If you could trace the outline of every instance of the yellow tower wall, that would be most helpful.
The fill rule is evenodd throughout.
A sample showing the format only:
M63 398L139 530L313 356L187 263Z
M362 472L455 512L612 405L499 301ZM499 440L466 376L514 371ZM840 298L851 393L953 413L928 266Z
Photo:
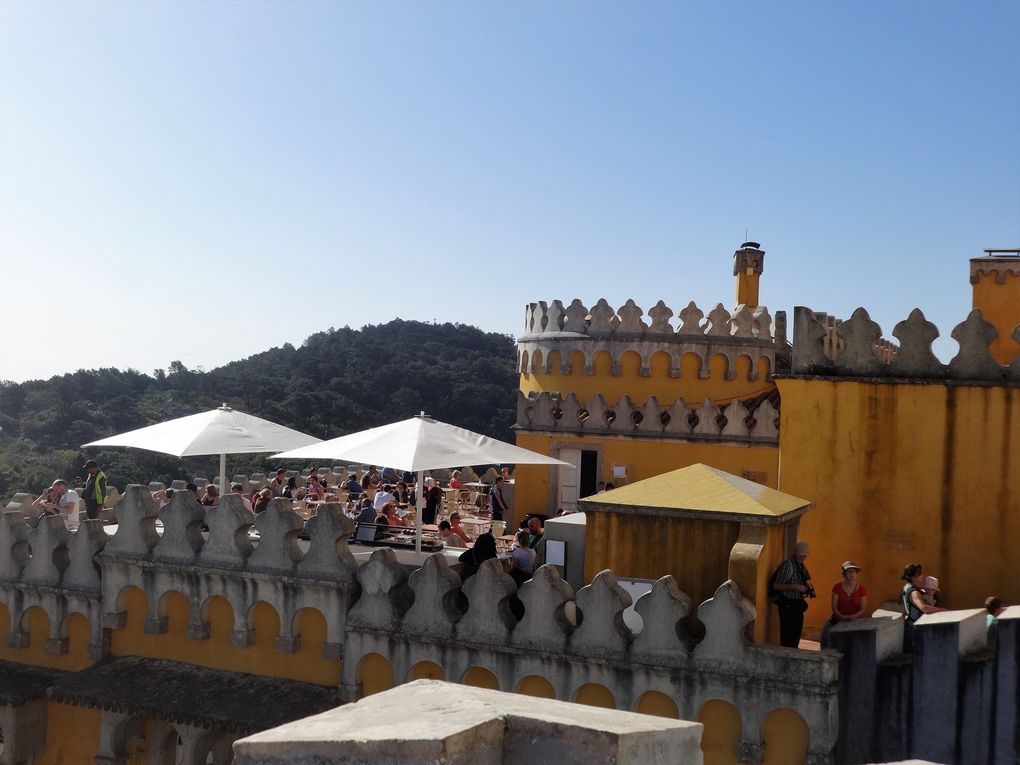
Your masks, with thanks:
M1008 602L1020 602L1020 584L1011 542L1020 535L1020 387L927 383L864 382L789 378L777 380L782 399L779 490L812 500L815 508L801 519L800 537L813 545L808 563L819 597L811 602L806 623L817 631L829 616L829 590L840 578L840 563L850 558L863 567L861 582L870 590L869 610L900 596L902 567L913 562L922 562L925 572L939 577L945 604L954 609L981 607L986 596L996 594Z
M973 308L980 310L985 320L993 324L998 331L998 337L991 343L990 350L992 356L1001 364L1009 364L1020 352L1020 345L1011 336L1020 323L1020 257L1007 258L980 258L971 260L971 280L973 287Z

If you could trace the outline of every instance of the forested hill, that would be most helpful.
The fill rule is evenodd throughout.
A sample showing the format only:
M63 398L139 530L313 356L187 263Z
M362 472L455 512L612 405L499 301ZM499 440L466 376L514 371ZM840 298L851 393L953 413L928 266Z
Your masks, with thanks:
M6 501L16 490L38 491L57 477L74 478L87 455L79 445L111 435L212 408L224 402L235 408L325 439L411 417L423 410L438 419L511 442L517 382L512 338L468 326L395 320L383 325L326 331L310 336L299 349L287 344L207 372L190 370L177 361L151 375L114 369L83 370L44 381L0 384L0 500ZM216 475L217 460L193 457L183 460L134 449L89 450L87 456L99 459L113 484L121 488L131 482ZM238 455L228 459L228 473L248 472L269 466L265 455Z

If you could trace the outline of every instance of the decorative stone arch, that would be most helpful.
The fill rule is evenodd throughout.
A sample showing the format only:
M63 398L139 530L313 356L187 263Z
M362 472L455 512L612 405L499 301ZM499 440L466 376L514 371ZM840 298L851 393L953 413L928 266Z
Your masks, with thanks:
M677 371L676 377L681 378L685 376L685 366L691 371L696 379L708 379L710 374L706 360L703 354L690 350L686 350L681 352L675 362Z
M460 680L461 684L494 690L500 690L498 677L491 671L483 667L476 666L472 666L465 671Z
M674 699L667 694L657 690L647 690L638 697L634 706L634 712L673 719L680 719L679 707Z
M82 658L87 657L92 635L92 627L87 614L77 608L65 614L59 625L60 654L65 654L71 651L72 646L76 649L80 649Z
M407 682L422 679L446 680L446 674L444 668L435 661L427 660L423 660L415 663L407 672Z
M705 765L739 765L738 751L741 743L742 729L742 721L739 711L729 702L718 699L712 699L705 702L698 711L697 721L704 725L701 745Z
M596 683L585 683L576 690L573 696L573 701L577 703L609 709L616 709L616 701L610 689L603 685Z
M144 627L144 621L148 612L149 596L140 586L129 584L121 588L117 593L114 599L114 611L111 628L122 629L126 627L133 615L141 622L140 627ZM136 612L140 612L140 616L136 616Z
M772 358L767 353L760 353L756 361L756 379L762 379L769 380L771 379L774 367Z
M535 348L531 354L531 364L530 369L532 374L535 374L544 371L542 367L543 363L543 353L541 349Z
M618 351L616 355L617 360L614 366L619 370L618 374L629 376L631 366L635 367L634 372L636 377L645 377L650 375L650 371L648 365L647 353L643 354L639 351L631 348Z
M584 351L576 347L565 350L566 363L563 369L561 369L561 373L566 374L573 374L583 372L586 367L586 357Z
M194 745L194 757L193 762L197 765L230 765L233 761L232 745L237 738L236 735L214 731L210 731L198 738Z
M552 349L547 351L544 368L545 373L550 374L558 374L562 373L563 363L563 352L558 349Z
M214 594L206 597L201 603L198 609L192 609L192 617L189 621L189 632L188 637L193 640L203 640L215 637L233 640L237 618L233 605L228 598L219 594ZM229 614L229 624L220 624L217 618L218 613L224 615Z
M242 628L235 627L232 634L232 641L234 645L242 647L250 646L257 642L268 642L264 635L267 632L271 633L274 646L280 636L283 620L275 605L265 600L256 600L250 604L245 612Z
M736 379L735 355L734 351L728 349L714 348L707 356L702 371L707 370L709 379L711 378L712 372L713 360L720 356L723 360L723 376L725 380L731 381Z
M592 375L597 374L600 359L607 357L609 361L607 371L612 375L614 369L618 369L617 360L610 349L601 344L599 347L592 349L586 359L585 374Z
M151 634L166 634L169 630L172 613L179 615L183 612L184 630L191 614L192 606L186 594L178 590L168 589L160 594L156 599L146 620L145 627L145 632Z
M739 375L741 371L742 362L746 360L747 368L746 372L743 378L749 381L756 381L758 377L756 366L756 358L748 352L740 352L735 354L733 367L735 376ZM757 353L756 356L761 357Z
M157 721L150 732L147 743L149 751L148 765L174 765L183 759L184 740L181 734L173 724L163 721Z
M522 349L520 354L519 373L522 374L529 374L529 353L527 349Z
M556 699L556 694L555 689L551 682L542 676L536 675L529 675L524 677L517 683L515 692L521 694L538 698Z
M810 730L805 720L795 709L781 708L770 711L762 721L761 736L764 749L762 765L781 765L785 763L806 761L810 740Z
M665 350L656 350L649 353L643 363L647 366L650 375L654 377L672 378L678 377L680 373L677 357L676 355Z
M394 687L392 666L387 658L375 652L371 652L361 657L356 666L355 680L360 689L360 696L365 697Z
M276 642L278 650L284 653L296 653L310 648L314 645L320 645L323 650L328 640L328 624L326 618L319 609L307 606L296 609L289 621L289 635L280 634L277 638ZM321 641L317 638L321 635Z
M50 653L47 645L54 627L50 616L42 606L37 604L32 604L23 609L18 619L17 636L12 636L13 640L9 643L12 647L45 650ZM55 626L59 631L59 625Z

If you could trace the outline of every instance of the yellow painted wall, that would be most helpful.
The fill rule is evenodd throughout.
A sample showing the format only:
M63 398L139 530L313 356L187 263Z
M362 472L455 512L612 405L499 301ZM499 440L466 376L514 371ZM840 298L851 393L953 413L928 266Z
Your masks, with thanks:
M272 606L263 602L257 603L252 614L254 633L252 645L242 647L232 644L231 636L235 623L242 624L245 615L235 615L228 601L221 597L212 598L208 606L210 632L208 640L196 641L188 639L186 632L189 615L189 603L181 593L171 593L166 602L168 628L166 633L159 635L144 633L144 624L147 611L146 597L139 589L132 587L125 592L127 617L125 626L112 632L111 651L113 656L141 656L174 660L217 669L291 679L330 686L339 684L340 662L322 657L322 649L326 634L325 620L317 611L307 610L300 615L301 647L296 654L277 652L275 643L279 630L279 618Z
M91 664L87 654L90 631L88 621L79 613L73 613L67 617L64 627L69 642L67 654L49 654L46 650L49 627L49 617L41 608L32 607L23 616L25 628L30 634L28 647L22 648L13 648L7 644L6 640L0 640L0 659L17 663L41 667L75 671L85 668ZM9 635L11 616L4 605L0 603L0 635Z
M764 744L764 752L763 765L795 765L806 761L809 746L810 732L806 723L796 711L791 709L777 709L767 714L762 724L762 740Z
M1020 346L1012 338L1013 329L1020 323L1020 276L1006 272L1004 276L1004 284L996 284L996 274L980 276L978 282L973 285L973 308L980 309L985 320L995 325L999 334L990 347L993 356L1000 364L1009 364L1020 351Z
M650 376L640 376L641 355L633 351L625 352L620 359L621 374L611 375L612 358L608 351L599 351L594 358L594 375L585 375L583 356L578 350L570 355L571 374L560 374L560 351L552 351L553 363L549 373L532 372L520 374L520 389L523 393L560 392L565 396L572 392L584 403L600 393L610 405L626 394L637 407L654 394L662 405L669 406L680 395L689 406L697 406L707 397L720 404L736 398L747 398L775 388L768 376L771 371L767 359L758 360L758 381L747 380L751 367L751 357L739 356L735 365L735 380L727 380L725 376L727 359L719 353L711 356L708 363L709 378L699 378L702 360L698 354L688 353L682 355L680 365L681 375L677 379L669 376L672 363L668 352L657 352L650 359Z
M499 683L497 678L491 671L481 667L471 667L464 675L461 681L465 685L493 690L499 690Z
M840 562L850 558L862 566L861 581L870 592L869 609L900 595L902 567L913 562L922 562L926 572L939 577L946 605L953 608L979 608L992 593L1009 602L1020 602L1020 583L1011 541L1020 536L1020 388L785 379L778 382L782 398L780 490L812 500L815 508L801 519L801 537L813 545L807 562L820 597L811 602L806 623L817 630L829 616L829 590L840 578Z
M585 547L585 581L591 581L598 572L608 568L619 577L653 579L672 574L682 589L698 604L710 597L727 576L730 551L737 539L739 527L736 523L616 513L588 512Z
M725 701L714 699L706 702L699 711L697 721L703 724L701 744L705 765L738 765L737 753L742 734L742 721L739 713L733 705Z
M394 687L394 681L392 667L387 659L379 654L373 653L363 657L360 669L360 678L362 686L362 697L366 697L389 689Z
M550 455L553 443L566 444L579 449L590 449L599 444L604 448L603 473L598 480L613 482L619 486L700 462L740 476L745 470L764 475L766 485L776 488L778 481L779 450L775 447L757 447L698 443L692 441L637 439L622 437L604 438L567 435L548 435L517 431L517 446ZM516 468L513 513L515 524L525 514L534 513L554 515L556 508L549 506L549 481L555 481L556 468L534 465L520 465ZM613 464L627 465L629 477L624 481L612 478Z
M596 683L588 683L580 687L576 693L573 702L587 705L611 709L616 709L614 696L610 690L604 686Z
M521 694L540 698L555 699L555 691L551 683L543 677L535 675L529 675L521 680L516 691Z
M35 760L36 765L85 765L94 762L99 749L101 710L53 702L49 702L47 708L46 748Z

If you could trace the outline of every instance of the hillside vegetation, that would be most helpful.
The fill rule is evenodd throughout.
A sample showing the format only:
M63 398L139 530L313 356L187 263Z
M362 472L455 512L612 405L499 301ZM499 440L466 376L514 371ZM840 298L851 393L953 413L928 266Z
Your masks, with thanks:
M383 325L331 330L310 336L299 349L287 344L207 372L191 370L176 361L150 375L130 369L83 370L42 381L0 384L0 497L5 503L15 491L38 492L56 477L77 477L86 457L98 458L113 485L216 475L219 458L176 458L135 449L82 450L79 445L104 437L212 408L224 402L235 408L325 439L403 419L423 411L441 420L511 442L517 382L512 338L468 326L395 320ZM271 467L266 455L238 455L228 458L228 473L246 473Z

